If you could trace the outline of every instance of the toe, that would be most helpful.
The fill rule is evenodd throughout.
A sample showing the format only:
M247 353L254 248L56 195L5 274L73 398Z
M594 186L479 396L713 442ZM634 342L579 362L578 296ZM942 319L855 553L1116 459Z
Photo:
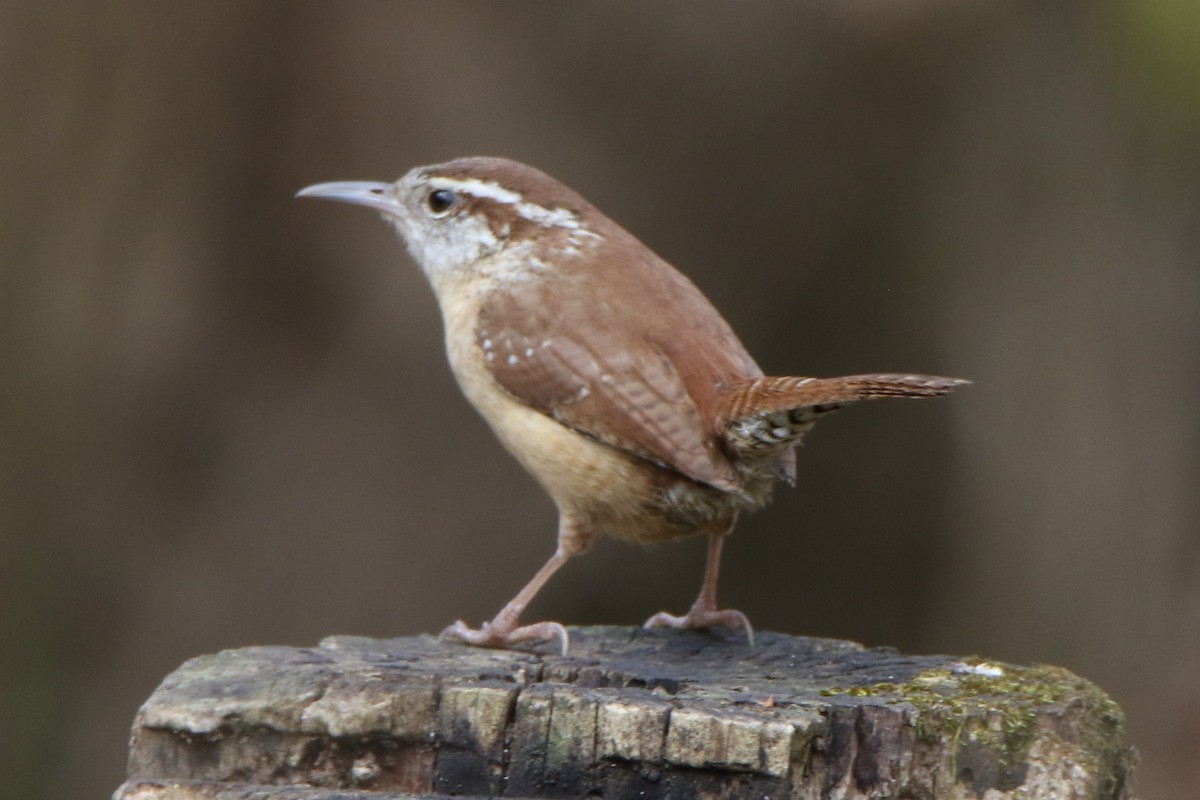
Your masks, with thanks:
M549 641L558 640L561 647L561 655L566 656L569 648L569 636L565 627L558 622L542 622L516 628L507 635L504 646L526 641Z
M746 615L739 611L730 609L722 610L702 610L694 608L685 615L677 616L664 612L659 612L648 619L644 624L643 628L669 627L681 630L696 630L712 628L723 628L745 632L750 646L754 644L753 629Z
M552 641L557 640L560 644L562 655L566 656L569 646L569 636L565 627L556 622L544 622L518 627L486 623L478 629L471 628L460 620L443 630L441 637L446 638L453 638L473 646L507 649L517 644L530 641Z

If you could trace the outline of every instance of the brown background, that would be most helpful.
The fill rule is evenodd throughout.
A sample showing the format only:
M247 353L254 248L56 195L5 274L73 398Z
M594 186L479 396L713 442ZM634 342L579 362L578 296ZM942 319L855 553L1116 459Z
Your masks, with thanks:
M630 3L3 3L0 47L0 794L23 798L104 796L121 780L127 728L140 701L184 658L253 643L310 644L330 633L400 636L491 616L553 548L553 509L461 399L442 358L439 320L429 289L387 229L365 211L291 199L300 186L333 179L392 179L415 165L467 154L504 155L533 163L575 187L693 277L724 311L768 372L818 375L913 369L969 377L977 385L944 402L869 404L822 423L801 452L799 487L744 524L728 549L722 599L766 629L857 639L869 644L1064 665L1100 683L1124 705L1143 755L1142 796L1183 800L1200 784L1200 364L1200 11L1188 0L1038 2ZM561 573L531 611L572 623L638 623L656 609L684 610L700 578L701 541L642 552L608 542Z

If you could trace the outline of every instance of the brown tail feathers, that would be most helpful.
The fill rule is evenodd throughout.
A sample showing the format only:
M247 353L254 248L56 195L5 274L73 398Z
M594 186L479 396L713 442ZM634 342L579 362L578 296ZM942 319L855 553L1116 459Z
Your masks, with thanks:
M769 458L780 454L797 444L820 416L861 399L883 397L939 397L970 381L935 376L900 374L867 374L834 378L765 377L731 386L724 398L718 419L727 441L737 453Z

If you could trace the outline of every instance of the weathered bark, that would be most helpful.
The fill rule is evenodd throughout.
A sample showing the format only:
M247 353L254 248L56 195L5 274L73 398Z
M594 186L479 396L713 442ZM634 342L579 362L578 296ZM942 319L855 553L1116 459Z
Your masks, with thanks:
M570 656L476 649L426 636L389 640L332 636L316 648L254 647L195 658L167 678L140 710L134 724L126 784L116 794L122 800L269 798L273 800L380 800L426 794L525 797L987 798L1128 798L1133 759L1119 708L1095 686L1059 668L1015 666L942 656L909 656L841 641L762 634L753 648L737 637L621 628L573 628Z

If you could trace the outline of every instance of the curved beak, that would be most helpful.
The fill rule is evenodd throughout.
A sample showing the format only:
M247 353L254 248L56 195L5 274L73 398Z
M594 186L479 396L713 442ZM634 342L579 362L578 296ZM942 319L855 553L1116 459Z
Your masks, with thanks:
M366 206L391 215L398 215L401 205L391 192L392 184L361 181L323 183L309 186L297 192L296 197L314 197Z

